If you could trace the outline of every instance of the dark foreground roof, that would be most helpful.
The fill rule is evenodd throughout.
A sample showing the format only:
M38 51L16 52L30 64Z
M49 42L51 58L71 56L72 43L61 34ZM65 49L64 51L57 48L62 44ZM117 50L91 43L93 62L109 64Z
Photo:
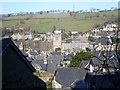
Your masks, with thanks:
M120 88L120 72L113 72L115 73L111 73L99 74L87 73L85 79L86 82L90 84L92 85L90 86L94 86L96 88Z
M23 54L17 47L10 38L8 38L0 40L0 45L3 45L2 46L2 54L6 49L7 47L12 46L12 47L15 51L22 59L25 64L29 67L32 72L35 72L35 70L33 66L31 64L26 58ZM1 43L2 43L3 44L1 44Z
M87 83L83 80L76 80L72 85L71 84L72 90L74 90L78 89L76 90L81 89L88 90L87 86L88 88L88 83Z

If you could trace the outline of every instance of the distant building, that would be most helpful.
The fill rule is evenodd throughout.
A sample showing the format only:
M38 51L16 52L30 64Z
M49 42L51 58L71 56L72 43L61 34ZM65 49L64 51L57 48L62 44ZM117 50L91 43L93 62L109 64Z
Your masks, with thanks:
M103 31L111 31L118 30L118 25L116 24L108 24L105 26L103 26Z
M53 40L53 34L51 33L47 33L46 35L46 39L49 43L50 42Z
M62 43L62 51L70 49L71 50L77 48L78 49L85 50L87 48L93 48L91 47L93 46L88 43Z
M14 41L15 39L18 40L23 39L23 40L27 39L32 40L33 38L33 34L30 32L27 32L23 33L13 33L13 35L11 36Z
M85 69L89 71L89 72L100 73L108 72L109 69L109 72L115 72L119 66L119 61L118 63L117 55L115 51L110 52L102 51L96 51L92 58L91 59L88 63L88 64L85 65ZM109 58L107 61L106 58L107 58L109 57Z
M71 31L71 34L78 34L78 31Z
M94 44L93 47L94 45L94 50L98 51L105 50L111 50L109 49L114 50L114 45L110 45L113 43L108 39L103 38L101 39Z
M52 31L54 32L52 33L58 34L62 33L62 30L57 29Z
M95 33L92 35L90 35L96 38L99 38L103 36L107 36L105 34L101 33Z
M100 29L98 28L93 28L91 31L91 32L96 33L100 32Z

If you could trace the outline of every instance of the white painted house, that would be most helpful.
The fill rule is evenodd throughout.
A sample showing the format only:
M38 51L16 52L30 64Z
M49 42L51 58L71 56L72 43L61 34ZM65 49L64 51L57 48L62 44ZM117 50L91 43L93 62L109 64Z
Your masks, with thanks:
M15 39L19 40L22 39L29 39L29 40L33 39L33 34L30 32L26 32L24 33L13 33L12 37L11 35L12 39L16 40Z
M105 26L103 26L103 31L111 31L118 30L118 25L116 24L108 24Z
M78 34L78 31L71 31L71 34Z
M61 30L57 29L53 31L53 33L58 34L62 33L62 30L60 29Z

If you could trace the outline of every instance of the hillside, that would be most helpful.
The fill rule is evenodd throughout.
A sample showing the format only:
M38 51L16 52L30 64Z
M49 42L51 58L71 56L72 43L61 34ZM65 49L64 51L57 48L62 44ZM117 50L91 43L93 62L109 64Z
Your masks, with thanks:
M93 26L97 25L98 24L103 24L108 21L111 21L117 18L118 18L118 11L107 11L105 12L101 12L85 13L74 13L72 16L68 13L56 13L48 14L36 15L20 16L4 17L3 19L2 26L5 27L14 27L12 26L19 27L30 27L35 30L41 32L51 32L53 28L53 26L56 26L57 29L65 29L65 31L70 31L74 30L82 32L85 32L93 28Z

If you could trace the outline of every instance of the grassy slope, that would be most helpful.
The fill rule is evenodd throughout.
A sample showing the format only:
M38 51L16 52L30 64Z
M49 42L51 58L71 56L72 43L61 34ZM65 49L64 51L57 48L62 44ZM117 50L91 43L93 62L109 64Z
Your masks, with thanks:
M107 21L112 18L114 18L110 16L113 15L115 16L113 17L117 17L118 13L117 11L107 11L107 12L91 13L79 13L75 15L75 18L71 17L70 16L70 15L66 13L58 14L51 14L37 15L33 15L32 18L57 18L55 19L36 19L24 20L25 24L20 24L17 26L22 27L30 27L36 30L36 31L43 32L51 32L54 25L55 27L56 25L57 29L65 29L67 31L75 30L84 32L89 30L93 28L92 27L96 24L101 24L105 22L106 21ZM10 27L18 24L20 22L18 21L4 21L2 25L4 26L2 27ZM26 18L30 16L16 16L12 17L4 18L5 19L17 19ZM93 17L99 14L100 16L104 14L108 16L106 17ZM92 16L92 18L89 17Z

